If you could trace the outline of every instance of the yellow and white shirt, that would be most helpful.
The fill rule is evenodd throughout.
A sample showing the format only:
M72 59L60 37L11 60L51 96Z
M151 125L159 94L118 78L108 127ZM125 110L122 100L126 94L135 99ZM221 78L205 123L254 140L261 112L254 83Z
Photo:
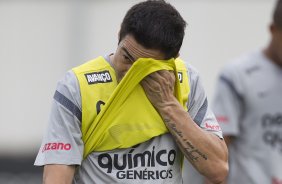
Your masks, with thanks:
M45 135L40 149L36 158L35 165L57 164L78 165L75 175L73 183L108 183L138 183L142 184L165 183L182 183L182 175L181 166L182 155L171 135L168 133L160 135L140 144L128 148L118 149L107 151L91 152L84 160L83 157L84 144L82 138L82 131L81 127L82 117L82 103L79 83L73 71L69 71L61 81L59 81L54 97L48 128ZM212 112L210 111L206 95L200 81L197 71L189 65L187 65L189 79L190 91L187 105L188 113L200 127L207 131L212 132L222 138L222 133ZM103 77L99 78L105 82L111 79L104 73ZM104 105L102 101L98 106L94 105L98 109ZM107 61L109 57L104 57Z

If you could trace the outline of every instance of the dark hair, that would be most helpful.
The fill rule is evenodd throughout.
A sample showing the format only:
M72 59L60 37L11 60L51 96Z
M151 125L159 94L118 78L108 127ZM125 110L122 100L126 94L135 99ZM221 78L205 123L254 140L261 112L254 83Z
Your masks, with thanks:
M121 27L119 34L119 42L127 35L131 35L135 38L137 42L143 46L148 49L155 49L159 50L164 53L167 60L173 57L176 57L179 51L182 44L185 32L186 23L177 10L173 6L166 2L162 0L147 0L149 1L142 2L135 5L128 10L122 22Z
M276 4L274 12L273 17L274 24L278 27L282 29L282 0L278 0Z

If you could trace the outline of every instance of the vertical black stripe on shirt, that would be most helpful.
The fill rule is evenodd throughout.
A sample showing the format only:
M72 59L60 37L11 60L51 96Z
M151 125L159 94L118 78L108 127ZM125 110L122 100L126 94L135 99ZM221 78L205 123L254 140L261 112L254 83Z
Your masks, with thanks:
M200 126L204 118L207 111L208 102L206 97L204 101L204 102L196 115L194 119L194 121L198 124L196 125Z
M80 122L82 119L82 113L78 107L71 101L58 91L56 91L54 95L54 99L63 106L75 115Z
M242 102L243 100L243 98L236 89L232 81L227 78L223 76L219 76L221 77L219 79L229 87L231 91L237 98L239 100Z

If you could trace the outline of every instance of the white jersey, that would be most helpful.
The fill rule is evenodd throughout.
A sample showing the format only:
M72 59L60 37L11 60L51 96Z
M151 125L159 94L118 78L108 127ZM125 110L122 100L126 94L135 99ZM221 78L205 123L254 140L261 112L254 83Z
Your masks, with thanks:
M213 109L223 131L223 135L233 136L235 137L229 149L230 163L230 171L228 184L278 184L282 183L282 68L278 66L271 61L260 51L256 51L246 55L227 65L221 73L217 84L215 96L213 103Z
M79 85L75 75L72 71L69 71L63 79L58 84L55 94L49 122L49 126L44 137L41 147L36 158L35 165L40 166L48 164L54 164L77 165L73 183L81 184L84 183L98 184L105 183L138 183L142 184L165 183L170 183L175 184L182 183L181 162L182 155L170 133L159 136L138 145L125 149L119 149L106 152L93 152L87 158L83 160L83 153L84 145L82 140L81 125L81 119L82 115L81 106L81 99ZM200 82L198 73L190 66L188 66L188 73L191 91L189 95L188 109L190 115L200 127L217 135L222 139L222 133L216 120L209 108L205 93Z

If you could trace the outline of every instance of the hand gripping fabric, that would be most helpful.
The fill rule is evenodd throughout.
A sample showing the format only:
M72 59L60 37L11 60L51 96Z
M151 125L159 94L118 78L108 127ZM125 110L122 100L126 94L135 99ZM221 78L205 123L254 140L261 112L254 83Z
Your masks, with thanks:
M184 108L187 102L188 94L186 98L182 96L180 86L177 69L174 59L166 60L156 60L148 58L139 58L133 65L118 85L101 111L94 120L94 121L83 135L84 145L85 143L84 152L84 158L88 157L88 154L94 151L106 151L121 148L128 148L140 143L144 142L154 137L168 132L168 131L162 119L148 99L140 83L143 78L152 73L161 70L174 70L176 80L175 87L175 96ZM189 85L188 87L188 92L189 94Z

